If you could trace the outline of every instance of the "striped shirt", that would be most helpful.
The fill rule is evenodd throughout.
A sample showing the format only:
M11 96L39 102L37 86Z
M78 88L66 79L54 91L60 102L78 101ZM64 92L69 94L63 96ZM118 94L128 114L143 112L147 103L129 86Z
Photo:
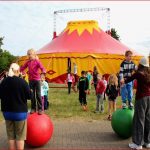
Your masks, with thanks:
M133 71L136 70L136 65L132 62L133 61L129 62L125 60L121 63L120 68L120 73L119 77L120 75L120 80L124 78L130 77L131 76Z

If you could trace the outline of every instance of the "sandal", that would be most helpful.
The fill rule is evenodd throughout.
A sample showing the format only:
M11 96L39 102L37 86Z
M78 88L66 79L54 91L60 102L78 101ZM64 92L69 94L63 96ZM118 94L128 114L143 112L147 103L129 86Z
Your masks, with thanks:
M110 121L111 121L111 115L109 115L107 119Z

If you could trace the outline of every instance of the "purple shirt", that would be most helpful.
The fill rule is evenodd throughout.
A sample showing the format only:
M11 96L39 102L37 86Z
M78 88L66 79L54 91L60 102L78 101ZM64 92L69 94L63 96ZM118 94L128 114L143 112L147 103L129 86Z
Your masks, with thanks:
M46 73L46 72L43 66L39 60L35 59L33 60L28 60L22 67L21 65L20 71L23 72L28 66L29 80L40 80L40 76L39 69L44 73Z

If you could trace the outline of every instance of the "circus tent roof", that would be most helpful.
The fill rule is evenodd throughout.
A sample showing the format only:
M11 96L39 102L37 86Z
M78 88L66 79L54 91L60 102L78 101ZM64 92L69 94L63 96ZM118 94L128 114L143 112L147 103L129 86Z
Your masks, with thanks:
M76 21L70 22L68 23L66 28L65 29L61 34L46 45L43 47L38 51L37 50L37 54L56 53L76 53L103 54L115 54L124 55L126 50L130 49L129 48L106 33L101 29L99 28L98 23L99 22L91 20L89 21Z

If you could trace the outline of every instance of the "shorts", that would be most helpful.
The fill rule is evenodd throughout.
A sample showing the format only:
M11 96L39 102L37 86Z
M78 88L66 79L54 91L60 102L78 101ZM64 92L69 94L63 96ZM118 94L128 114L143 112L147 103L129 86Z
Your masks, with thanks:
M116 102L116 99L108 99L109 101Z
M111 101L116 102L116 97L110 96L109 95L108 100Z
M15 121L5 120L6 126L6 128L8 140L26 140L27 125L27 121L26 120L20 121Z

